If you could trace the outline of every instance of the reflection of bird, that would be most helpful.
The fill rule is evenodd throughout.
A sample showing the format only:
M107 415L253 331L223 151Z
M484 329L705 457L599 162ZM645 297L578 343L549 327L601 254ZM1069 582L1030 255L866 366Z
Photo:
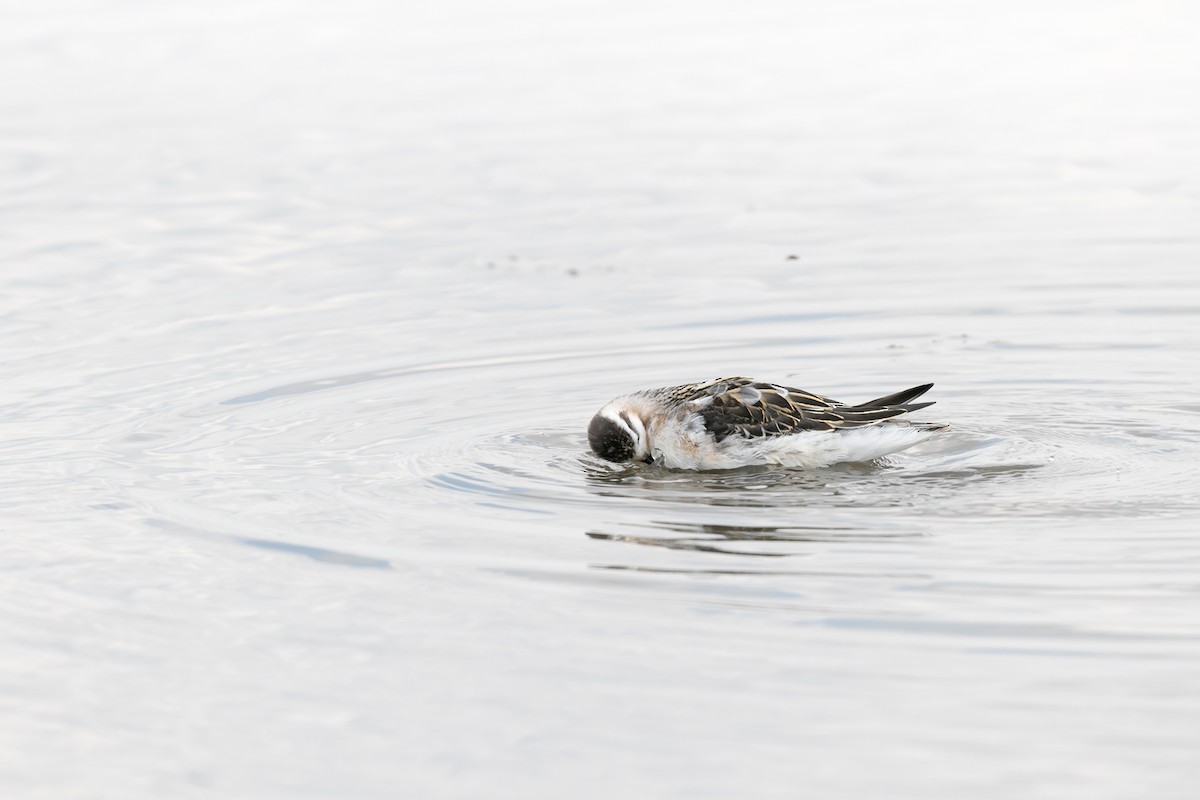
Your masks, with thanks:
M729 469L758 463L813 468L844 462L867 461L908 448L948 428L948 424L899 421L895 417L933 404L911 402L933 386L925 384L858 405L848 405L800 390L740 377L724 377L701 383L646 390L619 397L601 408L588 427L589 444L596 454L612 462L641 461L679 469Z

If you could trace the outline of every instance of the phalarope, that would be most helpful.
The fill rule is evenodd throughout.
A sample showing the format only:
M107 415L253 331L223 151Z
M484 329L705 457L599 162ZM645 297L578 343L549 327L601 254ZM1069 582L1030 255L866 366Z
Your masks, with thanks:
M948 428L948 424L900 421L897 416L932 405L932 402L911 403L934 385L921 385L857 405L848 405L805 391L743 377L725 377L699 383L645 390L621 396L602 407L588 426L590 448L601 458L615 462L640 461L677 469L726 469L758 464L816 468L844 462L865 462L908 448Z

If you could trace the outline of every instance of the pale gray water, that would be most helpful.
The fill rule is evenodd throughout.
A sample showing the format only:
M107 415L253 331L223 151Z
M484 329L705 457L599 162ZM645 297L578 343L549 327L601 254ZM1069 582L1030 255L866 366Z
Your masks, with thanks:
M645 4L284 2L5 4L0 43L1 638L0 795L17 798L471 798L584 797L1193 798L1200 768L1200 92L1195 8L1187 3ZM804 473L761 469L695 475L608 467L587 454L584 427L596 407L625 390L741 372L853 401L936 380L926 418L952 422L952 435L884 463Z

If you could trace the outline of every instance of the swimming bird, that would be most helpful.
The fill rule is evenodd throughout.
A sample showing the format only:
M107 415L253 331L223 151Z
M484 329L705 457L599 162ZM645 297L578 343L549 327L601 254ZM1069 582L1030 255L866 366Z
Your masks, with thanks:
M865 462L905 449L949 428L948 424L896 420L900 415L930 406L932 402L912 403L934 385L925 384L853 406L805 391L743 377L722 377L705 382L645 390L618 397L601 408L588 425L588 441L595 454L611 462L641 461L676 469L727 469L759 464L814 468L845 462Z

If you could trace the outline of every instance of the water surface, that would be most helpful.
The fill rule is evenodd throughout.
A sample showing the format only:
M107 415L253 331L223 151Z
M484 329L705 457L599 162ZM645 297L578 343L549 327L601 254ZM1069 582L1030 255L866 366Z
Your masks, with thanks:
M1075 797L1192 797L1200 745L1200 258L1194 9L1184 4L955 5L668 5L440 4L432 10L369 2L158 4L113 1L9 7L0 50L0 100L0 441L3 556L0 783L11 797ZM605 464L586 452L585 423L602 403L627 390L742 373L854 402L934 380L927 419L951 422L951 433L880 463L807 472L761 468L693 474Z

